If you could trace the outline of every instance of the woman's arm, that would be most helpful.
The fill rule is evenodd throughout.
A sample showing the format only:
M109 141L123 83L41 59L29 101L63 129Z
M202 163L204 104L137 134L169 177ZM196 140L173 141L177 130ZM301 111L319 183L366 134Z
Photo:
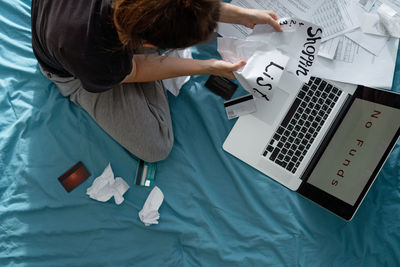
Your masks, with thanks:
M272 10L267 10L249 9L230 4L226 3L221 3L220 22L239 24L243 25L249 28L253 28L257 24L268 24L272 26L275 30L281 32L282 30L278 22L277 23L278 17Z
M235 63L231 63L221 60L214 59L204 60L200 60L168 57L151 54L144 55L135 55L133 59L133 65L132 72L122 82L146 82L182 76L187 76L203 74L211 74L233 79L235 78L233 73L245 65L246 61L240 61ZM283 31L277 21L278 17L273 11L265 10L249 9L225 3L221 3L221 7L220 22L240 24L252 28L257 24L269 24L278 31Z
M122 82L145 82L159 80L181 76L187 76L203 74L211 74L221 76L232 79L234 79L233 71L238 70L246 64L245 60L234 63L230 63L225 61L214 59L204 60L200 60L168 57L151 54L147 54L145 55L135 55L133 59L133 67L131 73Z

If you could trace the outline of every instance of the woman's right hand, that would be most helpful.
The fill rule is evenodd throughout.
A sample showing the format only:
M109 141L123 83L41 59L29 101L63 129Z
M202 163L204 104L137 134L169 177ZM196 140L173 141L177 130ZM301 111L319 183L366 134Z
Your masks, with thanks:
M246 62L246 61L242 60L235 63L231 63L223 60L211 59L210 59L206 61L208 61L210 69L209 73L213 75L220 76L231 79L235 79L233 72L238 70L244 66L245 66Z

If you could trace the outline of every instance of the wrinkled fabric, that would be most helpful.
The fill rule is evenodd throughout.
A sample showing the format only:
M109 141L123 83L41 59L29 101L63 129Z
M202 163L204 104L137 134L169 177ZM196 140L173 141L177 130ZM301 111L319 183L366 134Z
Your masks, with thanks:
M30 1L4 0L0 2L0 250L0 266L251 266L399 266L400 234L400 146L397 144L351 223L346 222L263 175L222 150L222 145L235 121L229 121L226 117L223 105L224 100L204 87L207 75L192 77L183 87L178 97L169 95L175 138L175 144L169 157L157 165L155 184L162 189L165 199L160 209L161 219L159 224L146 227L139 219L138 215L149 192L149 188L136 186L134 179L138 161L108 136L85 112L63 97L52 83L42 76L32 52L30 26ZM86 190L103 171L109 161L115 173L124 178L131 188L124 195L125 200L119 207L111 201L100 203L91 199L85 194ZM82 161L92 175L86 181L68 194L56 179L77 161ZM193 58L204 59L217 56L215 39L192 48ZM400 92L400 64L396 68L393 90ZM233 98L247 93L240 87Z

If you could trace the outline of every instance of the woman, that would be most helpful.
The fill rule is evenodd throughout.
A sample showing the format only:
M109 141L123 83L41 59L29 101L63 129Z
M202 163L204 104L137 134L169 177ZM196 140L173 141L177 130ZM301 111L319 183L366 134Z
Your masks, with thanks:
M233 72L245 65L243 60L234 64L217 59L201 60L164 57L157 54L154 49L170 49L187 47L208 39L216 27L217 21L240 24L250 28L257 24L271 24L277 31L281 30L274 12L270 11L247 9L215 0L32 0L31 14L33 50L42 71L48 78L55 82L62 95L69 98L76 104L86 110L99 125L120 144L136 156L148 162L158 161L166 158L173 146L173 134L169 108L166 93L160 80L173 77L204 74L212 74L234 79ZM147 48L153 48L151 55Z

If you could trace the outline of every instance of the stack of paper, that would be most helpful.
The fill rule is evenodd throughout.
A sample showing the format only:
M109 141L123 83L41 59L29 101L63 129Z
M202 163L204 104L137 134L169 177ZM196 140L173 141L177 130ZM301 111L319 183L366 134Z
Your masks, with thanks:
M366 85L366 86L390 89L392 85L398 46L398 39L384 34L378 34L374 31L380 24L377 12L383 3L378 1L364 0L350 1L352 0L344 0L340 1L331 1L340 9L341 18L345 21L352 17L351 23L346 22L347 26L347 30L342 31L339 35L335 34L325 37L329 40L322 44L323 49L326 45L330 49L330 53L320 54L320 59L316 62L315 75L320 77L343 82ZM389 0L387 4L391 4L394 0ZM371 22L371 15L375 19ZM321 8L316 11L322 11ZM328 1L323 5L327 5Z
M286 0L266 0L262 1L252 0L233 0L231 3L242 7L273 10L281 17L294 17L309 21L323 28L323 37L318 55L318 59L315 63L313 75L323 78L343 82L357 84L373 87L390 89L392 85L400 34L400 1L396 0L303 0L296 1ZM220 23L218 32L224 37L231 37L245 40L253 31L242 26Z

